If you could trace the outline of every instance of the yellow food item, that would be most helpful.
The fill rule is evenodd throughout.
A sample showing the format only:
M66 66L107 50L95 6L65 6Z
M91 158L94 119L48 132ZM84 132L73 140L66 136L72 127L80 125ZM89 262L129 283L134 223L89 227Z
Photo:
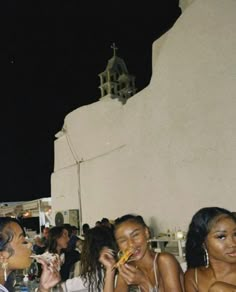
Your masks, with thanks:
M115 263L114 268L117 268L122 265L125 264L134 252L133 249L127 249L116 264Z

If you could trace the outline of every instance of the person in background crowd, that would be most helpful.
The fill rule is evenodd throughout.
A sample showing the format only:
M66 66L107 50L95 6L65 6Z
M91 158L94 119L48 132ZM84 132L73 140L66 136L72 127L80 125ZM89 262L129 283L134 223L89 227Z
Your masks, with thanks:
M101 222L102 221L96 221L95 226L99 227L100 226L102 225Z
M65 255L65 251L68 245L69 239L69 237L67 229L63 226L55 226L50 229L48 241L48 247L47 251L54 254L58 254L60 256L61 264L60 274L62 279L65 279L67 275L68 278L69 276L69 270L68 273L65 277L64 273L64 269L62 269L63 265L65 265L67 266L67 263L65 264L66 260Z
M84 237L79 235L78 238L79 238L76 243L76 251L77 249L80 253L81 255L82 251L82 250L85 238Z
M186 292L206 291L213 292L231 292L236 291L236 219L230 211L219 207L207 207L199 210L193 217L189 226L186 244L186 259L188 269L185 274L185 288Z
M74 276L74 270L77 262L79 262L80 258L80 252L76 249L76 245L78 238L73 235L73 230L74 228L69 224L64 224L63 227L68 231L69 241L66 248L64 249L63 250L65 256L65 260L62 266L61 267L61 272L60 270L62 281L64 281ZM74 242L72 241L77 240Z
M42 235L43 235L41 239L41 242L45 245L47 245L49 234L49 232L50 228L48 227L43 226L45 227L42 229Z
M102 226L106 227L104 228L108 228L108 230L112 233L110 234L114 235L114 228L113 224L111 224L108 218L102 218L101 222Z
M41 231L42 229L42 237L40 238L39 236L35 237L33 246L33 250L35 254L43 254L47 248L48 242L49 230L51 229L48 227L42 226Z
M90 228L89 224L88 223L84 223L82 226L82 236L85 237L87 233Z
M75 277L66 281L62 283L57 286L57 290L65 292L103 292L104 276L104 270L99 260L100 253L104 247L113 252L116 253L117 249L114 239L108 229L103 227L95 227L90 229L89 229L86 235L81 256L81 273L79 277Z
M113 232L113 226L110 222L108 218L102 218L101 222L102 226L104 226L111 229Z
M105 247L100 256L100 260L106 269L104 292L110 292L114 291L121 292L127 292L131 288L135 286L137 291L156 291L169 292L171 291L180 292L184 291L183 282L183 272L175 257L171 254L164 252L159 254L150 249L148 242L150 234L149 230L142 217L130 214L127 214L115 220L114 233L119 250L124 254L128 249L132 250L132 254L127 263L118 266L118 274L116 284L115 283L115 271L114 266L116 261L113 252Z
M25 237L25 233L23 228L17 219L12 218L8 217L1 217L0 220L0 291L5 292L10 291L14 291L14 288L8 286L8 278L10 278L13 271L20 269L24 269L29 267L32 261L30 257L31 255L31 249L32 245L27 241ZM38 259L42 266L42 272L38 292L49 292L52 285L56 285L60 280L60 276L57 270L57 263L52 262L49 267L43 260Z
M77 240L78 242L79 238L77 235L78 228L75 226L71 226L71 232L70 239L68 245L68 249L73 250L77 249L76 248Z

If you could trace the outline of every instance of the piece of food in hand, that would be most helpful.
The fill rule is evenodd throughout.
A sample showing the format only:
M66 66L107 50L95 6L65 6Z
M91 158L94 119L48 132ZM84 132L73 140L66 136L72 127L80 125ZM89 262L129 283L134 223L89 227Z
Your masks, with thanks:
M47 252L44 253L39 255L31 255L30 257L34 259L36 259L36 261L41 260L45 262L49 265L55 264L56 262L57 266L58 267L56 267L59 272L60 270L60 258L58 254Z
M135 251L131 248L129 249L127 249L116 264L115 264L113 268L118 268L120 266L125 264L133 254L134 252Z

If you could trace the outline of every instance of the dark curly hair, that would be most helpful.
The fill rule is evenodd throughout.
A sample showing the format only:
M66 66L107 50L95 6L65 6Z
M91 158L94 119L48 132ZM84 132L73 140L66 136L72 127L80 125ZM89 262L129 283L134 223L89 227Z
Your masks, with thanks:
M17 223L21 228L25 236L25 232L24 229L21 224L17 219L9 217L0 217L0 251L2 251L6 250L12 255L14 254L14 250L9 246L9 243L13 240L14 234L10 228L7 228L10 223Z
M186 259L188 268L193 268L203 266L205 266L205 257L204 244L205 240L213 225L221 216L230 218L236 222L236 218L234 216L232 212L223 208L215 207L207 207L199 210L195 214L192 218L187 234L186 247L185 246L186 255Z
M82 250L81 257L81 276L85 284L88 288L88 291L94 291L98 292L103 291L103 274L102 267L99 260L100 253L103 247L107 247L117 252L117 249L113 234L108 228L101 226L96 226L96 227L89 229L86 235Z

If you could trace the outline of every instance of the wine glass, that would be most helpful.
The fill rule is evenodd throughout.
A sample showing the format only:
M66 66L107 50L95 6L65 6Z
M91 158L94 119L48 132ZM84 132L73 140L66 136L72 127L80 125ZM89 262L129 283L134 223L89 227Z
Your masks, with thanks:
M36 279L37 279L39 272L39 270L38 265L36 260L33 260L29 268L28 269L28 276L30 281L32 281Z

